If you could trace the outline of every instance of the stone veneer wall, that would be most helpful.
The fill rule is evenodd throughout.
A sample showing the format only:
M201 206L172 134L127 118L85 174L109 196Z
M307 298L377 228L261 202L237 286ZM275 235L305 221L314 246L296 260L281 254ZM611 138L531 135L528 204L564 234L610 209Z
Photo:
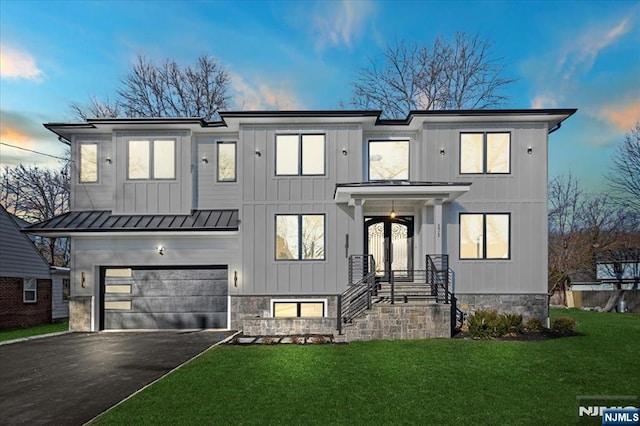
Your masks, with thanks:
M333 319L337 318L337 295L315 295L311 296L305 295L296 296L264 295L253 295L249 296L235 295L231 295L230 299L230 312L231 320L230 329L239 330L243 328L243 320L249 318L271 318L271 299L327 299L325 318Z
M91 331L91 306L92 298L89 296L76 296L69 299L69 331L84 332Z
M525 322L532 317L536 317L544 323L546 323L549 311L548 307L549 298L547 294L506 294L484 295L456 294L458 302L457 307L466 314L470 314L480 309L490 309L498 311L498 313L513 313L522 315Z
M242 322L242 326L243 334L247 336L279 336L298 335L315 334L332 335L337 333L336 326L336 318L329 318L326 317L322 318L245 318Z
M370 311L366 311L364 316L355 319L353 323L344 327L343 332L346 341L387 340L397 340L420 339L439 337L451 337L451 305L445 304L402 304L388 305L374 305Z

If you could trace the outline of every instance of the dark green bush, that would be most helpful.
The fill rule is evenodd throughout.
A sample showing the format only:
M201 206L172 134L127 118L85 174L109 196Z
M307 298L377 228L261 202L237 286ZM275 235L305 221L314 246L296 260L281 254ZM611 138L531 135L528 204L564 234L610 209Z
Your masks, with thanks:
M525 329L532 332L540 332L544 330L544 327L542 323L539 318L534 317L530 317L527 321L525 325Z
M506 333L522 334L523 330L523 319L522 315L518 314L502 314L501 318L503 322L504 329L506 330Z
M472 337L479 338L485 338L498 337L503 335L505 331L504 322L495 310L479 310L468 316L467 320L469 329L469 333Z
M559 317L552 320L551 329L554 331L562 333L570 332L574 331L577 324L576 320L571 317Z

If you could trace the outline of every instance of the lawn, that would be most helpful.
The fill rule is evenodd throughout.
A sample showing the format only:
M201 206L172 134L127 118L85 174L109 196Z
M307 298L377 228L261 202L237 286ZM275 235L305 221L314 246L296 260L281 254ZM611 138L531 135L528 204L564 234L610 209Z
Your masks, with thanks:
M62 322L60 323L50 324L28 328L23 329L19 329L7 331L0 331L0 342L29 337L33 336L65 331L69 330L68 322Z
M296 346L218 346L102 416L97 423L102 424L452 424L575 424L577 417L577 395L638 395L640 391L640 316L631 314L610 314L572 310L554 310L552 316L568 315L577 319L581 336L534 342L479 341L456 339L435 339L420 341L366 342L340 345Z

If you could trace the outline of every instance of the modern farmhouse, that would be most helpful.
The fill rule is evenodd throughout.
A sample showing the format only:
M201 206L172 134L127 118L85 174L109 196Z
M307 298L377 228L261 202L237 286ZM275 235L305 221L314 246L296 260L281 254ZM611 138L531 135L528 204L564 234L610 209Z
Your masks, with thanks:
M71 330L208 328L239 329L246 334L330 333L346 335L348 339L447 337L461 314L485 307L546 319L548 314L547 273L547 146L549 137L576 109L413 111L404 120L382 120L379 111L315 111L221 112L219 121L210 122L195 118L90 119L83 123L50 123L44 125L69 146L75 167L70 212L28 228L31 233L72 237Z

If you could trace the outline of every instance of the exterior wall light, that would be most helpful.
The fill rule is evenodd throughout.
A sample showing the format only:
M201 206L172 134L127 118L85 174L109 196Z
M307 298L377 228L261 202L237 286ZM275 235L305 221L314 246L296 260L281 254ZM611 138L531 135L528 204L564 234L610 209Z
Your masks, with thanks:
M208 164L209 162L206 156L203 156L201 161L202 161L203 164Z
M531 146L530 145L527 149L527 154L531 155L533 152L533 150Z
M443 156L445 155L445 151L444 147L440 147L439 153L441 153L439 154Z
M234 287L238 288L238 272L236 271L234 271Z
M261 155L262 155L260 150L257 148L256 147L255 153L256 157L261 157Z
M343 148L342 150L342 154L343 156L347 156L348 152L346 148Z
M112 159L109 157L107 157L105 161L106 163L111 164L112 164Z
M159 255L163 256L165 252L165 247L163 246L157 246L156 249L157 250Z

